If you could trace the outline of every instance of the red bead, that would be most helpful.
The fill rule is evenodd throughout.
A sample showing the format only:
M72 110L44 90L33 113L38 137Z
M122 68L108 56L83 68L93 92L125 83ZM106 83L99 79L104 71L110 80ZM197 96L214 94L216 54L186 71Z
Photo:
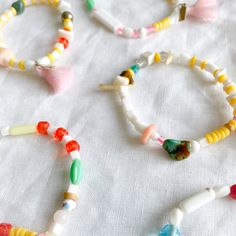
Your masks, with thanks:
M66 144L66 148L68 153L72 152L73 151L77 151L75 150L79 151L80 150L80 146L78 142L74 140L72 140L67 143Z
M1 223L0 226L0 236L8 236L10 231L12 227L12 225L11 224Z
M236 185L232 185L230 188L230 194L229 194L232 199L236 200Z
M49 122L43 121L42 121L38 123L37 126L37 130L39 134L42 134L45 135L49 133L47 131L49 127Z
M54 136L57 140L62 141L62 140L64 136L64 135L68 135L69 134L68 131L63 128L57 128L54 134Z
M68 39L64 38L65 37L60 37L58 40L59 43L63 44L65 49L68 48L69 44L69 43Z

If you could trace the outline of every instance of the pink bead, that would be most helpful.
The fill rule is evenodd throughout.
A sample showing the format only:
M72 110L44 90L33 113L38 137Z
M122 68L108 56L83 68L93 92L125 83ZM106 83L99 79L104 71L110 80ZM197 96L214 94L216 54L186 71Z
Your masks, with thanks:
M6 67L8 67L9 61L10 59L14 58L14 54L13 53L10 49L4 48L0 48L0 65Z
M154 132L155 133L157 130L157 126L153 124L149 126L143 131L143 132L141 136L141 140L143 144L146 144Z

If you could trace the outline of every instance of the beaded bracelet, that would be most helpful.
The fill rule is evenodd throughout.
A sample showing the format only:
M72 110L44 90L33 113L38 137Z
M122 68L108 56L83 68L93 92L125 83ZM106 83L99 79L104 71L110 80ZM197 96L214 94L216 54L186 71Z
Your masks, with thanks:
M64 145L66 150L70 156L72 160L72 164L70 170L70 183L68 189L64 194L64 199L63 204L61 209L57 211L54 215L54 220L49 229L46 233L42 233L40 234L36 232L30 231L27 229L14 227L10 224L2 223L0 225L0 236L60 236L64 226L68 220L70 214L76 207L76 201L78 197L79 184L82 176L82 168L81 164L79 150L80 152L80 146L78 142L73 139L73 137L69 136L68 131L63 128L56 128L45 121L42 121L37 124L3 128L1 131L1 136L14 136L39 133L38 134L51 136L54 140L59 141Z
M186 3L181 2L178 0L169 0L167 1L173 5L173 10L170 16L164 18L158 22L156 22L150 26L144 27L140 29L133 29L125 26L119 21L108 13L103 9L96 8L95 0L86 0L86 5L88 10L95 19L97 20L118 36L122 36L128 38L145 38L146 36L163 30L178 22L185 20L186 16L191 16L197 19L204 21L211 21L215 19L217 13L218 7L217 0L198 0L198 2L192 6L187 6Z
M57 67L57 68L53 66L56 60L60 58L64 51L69 45L69 43L73 41L73 16L70 11L71 5L65 1L59 0L18 0L13 3L9 10L6 10L0 17L0 29L2 29L14 16L21 15L24 11L27 6L39 4L45 4L57 9L61 13L62 23L62 29L59 29L57 42L54 46L52 51L46 56L36 60L26 60L22 59L20 60L16 60L14 54L11 49L8 49L1 38L0 43L0 65L4 67L21 71L35 71L49 83L53 88L55 92L59 92L63 90L71 81L73 74L71 67Z
M100 87L103 90L114 90L118 91L118 95L126 117L128 120L141 135L141 140L145 145L150 139L162 146L168 153L171 158L179 161L188 158L190 154L199 151L201 147L205 147L224 139L232 134L236 129L236 85L227 77L226 72L215 65L204 60L197 59L197 57L191 57L183 55L174 55L168 52L154 53L147 52L141 55L140 59L137 59L136 64L132 65L128 70L122 72L120 76L116 77L112 85L101 84ZM178 65L188 66L191 68L199 68L213 75L214 78L218 83L223 85L223 89L227 95L227 99L229 103L234 110L232 119L224 125L218 129L208 133L202 138L189 141L183 141L172 139L166 139L157 132L157 126L153 124L147 125L141 122L133 110L129 100L129 89L134 82L134 76L139 70L139 69L155 63L160 63L169 64L172 62Z
M190 213L211 202L216 199L223 198L229 195L232 199L236 200L236 185L234 185L230 187L228 186L224 186L212 188L208 188L186 199L179 204L178 208L174 208L170 213L169 220L169 224L163 226L159 233L150 235L151 236L180 236L182 235L179 229L179 227L183 219L183 216Z

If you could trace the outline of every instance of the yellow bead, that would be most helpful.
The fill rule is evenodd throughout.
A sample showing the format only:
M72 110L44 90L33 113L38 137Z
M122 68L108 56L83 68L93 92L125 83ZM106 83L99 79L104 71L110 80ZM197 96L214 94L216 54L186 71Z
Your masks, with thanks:
M206 68L207 62L208 61L202 61L200 65L200 67L202 70Z
M14 9L16 8L11 7L10 9L14 16L18 15L17 14L16 10Z
M217 80L218 80L219 83L223 83L227 80L227 76L223 74L224 75L220 75Z
M59 48L55 47L54 50L61 54L62 54L63 51Z
M234 114L235 117L236 115L236 111L235 109L233 114Z
M213 139L211 135L210 134L206 134L205 137L206 138L208 143L211 144L213 143Z
M131 69L126 70L129 72L130 72L132 77L136 76L135 75L134 71Z
M192 67L194 67L196 63L197 57L195 56L191 58L189 62L189 66Z
M25 125L13 127L11 127L9 133L10 131L10 135L15 136L29 134L33 134L37 132L36 125L34 124L30 125Z
M216 75L219 71L221 69L217 69L213 72L213 76L216 77Z
M157 63L161 61L161 57L159 53L155 53L154 59L154 63L155 62Z
M51 53L46 56L50 59L50 60L52 64L55 60L55 56L54 58L53 53L52 55Z
M236 104L236 98L232 98L229 103L231 104L229 105L233 105L232 106Z
M233 91L235 91L236 93L236 87L234 85L230 85L226 87L225 86L224 91L228 94L229 94Z
M15 63L15 59L13 58L9 60L9 67L14 67Z
M20 62L19 60L18 66L21 70L25 70L26 68L25 67L25 63L22 59Z

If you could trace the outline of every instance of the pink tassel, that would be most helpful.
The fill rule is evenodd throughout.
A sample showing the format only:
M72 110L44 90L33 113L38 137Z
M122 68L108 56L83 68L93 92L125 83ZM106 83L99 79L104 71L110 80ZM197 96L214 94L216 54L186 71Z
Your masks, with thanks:
M216 17L218 12L218 1L216 0L198 0L193 6L189 7L188 8L187 14L199 20L207 22L213 21Z
M52 87L55 93L57 93L61 92L67 88L71 83L71 82L73 75L73 69L72 71L71 67L58 67L46 68L39 66L36 69L37 73L47 81Z

